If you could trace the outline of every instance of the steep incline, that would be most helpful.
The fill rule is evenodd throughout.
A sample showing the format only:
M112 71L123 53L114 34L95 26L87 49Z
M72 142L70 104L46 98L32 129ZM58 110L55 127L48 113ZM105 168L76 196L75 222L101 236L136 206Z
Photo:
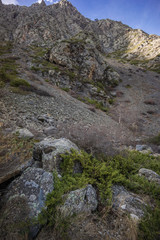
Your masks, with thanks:
M159 66L160 42L160 36L149 35L140 30L134 30L120 22L114 21L108 19L104 20L92 21L82 16L72 4L66 0L61 0L59 3L48 6L43 2L34 4L30 7L24 7L0 4L0 25L1 55L0 59L1 63L0 75L2 79L0 81L1 85L6 84L6 88L14 83L23 79L29 82L35 88L40 89L47 94L53 95L56 99L57 104L54 110L50 103L46 110L41 102L44 114L51 110L50 114L54 113L57 119L62 119L66 116L72 115L76 116L76 124L85 125L85 121L93 126L92 118L95 118L94 127L99 125L102 130L104 122L106 136L113 143L121 139L119 145L131 140L134 129L127 130L132 124L136 123L136 136L139 136L143 132L144 136L151 135L153 128L145 127L150 125L148 119L156 123L157 129L159 123L156 117L159 112L158 104L156 102L156 114L146 113L147 109L144 106L145 96L147 96L147 88L155 84L157 85L154 93L156 97L155 101L158 102L159 100L156 90L159 89L159 76L151 72L147 73L140 73L141 69L129 65L127 61L131 63L136 60L136 64L143 64L146 59L147 68L156 68L157 72ZM93 107L93 102L95 107L105 111L111 107L111 117L106 116L106 115ZM3 49L7 47L6 41L12 42L11 53L7 52L3 53ZM4 94L4 105L8 102L13 103L14 94L8 93L12 100L7 100ZM60 115L56 115L58 107L58 102L63 105ZM117 101L113 107L109 106L114 102L113 91L116 91ZM124 104L122 104L117 92L124 92L123 96ZM120 121L117 112L123 112L123 107L125 109L122 119L124 121ZM86 111L87 105L74 99L75 98L90 104ZM68 92L71 96L66 93L62 93L56 86ZM83 109L77 116L74 109ZM69 124L72 119L69 118L67 128L64 123L64 129L69 129ZM135 109L137 101L142 103L140 107ZM134 74L131 78L128 72L134 70ZM27 98L25 107L24 108L28 109L29 102ZM131 97L131 107L124 101L129 101ZM133 85L132 90L124 86L128 85ZM126 61L126 65L117 61ZM142 86L142 92L138 91L140 86ZM140 101L140 93L144 99ZM17 101L24 97L18 96ZM123 74L123 68L127 69ZM145 113L146 115L147 120L144 120ZM101 130L98 136L104 132ZM41 114L38 109L37 115ZM86 129L83 127L84 135ZM135 120L136 112L138 117ZM10 89L5 90L10 93ZM135 108L132 107L132 101ZM49 97L46 101L50 101ZM90 117L88 121L88 113ZM120 82L122 83L117 87Z

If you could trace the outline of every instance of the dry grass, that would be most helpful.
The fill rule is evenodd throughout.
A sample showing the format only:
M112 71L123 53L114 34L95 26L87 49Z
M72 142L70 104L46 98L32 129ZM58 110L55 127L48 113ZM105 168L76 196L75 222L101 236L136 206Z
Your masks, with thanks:
M18 136L10 134L6 135L5 136L1 130L0 132L0 184L4 177L6 181L7 180L9 179L6 179L14 176L13 172L14 173L17 174L16 170L17 170L20 165L25 164L30 158L31 160L32 154L33 145L34 141L33 140L21 139Z
M98 214L81 214L76 216L72 218L70 226L66 230L66 238L60 237L54 229L55 228L47 228L42 229L42 232L38 235L37 240L62 240L66 239L71 240L89 240L87 239L94 240L129 240L136 240L137 238L137 231L136 224L126 215L116 211L110 210L106 212L108 213Z

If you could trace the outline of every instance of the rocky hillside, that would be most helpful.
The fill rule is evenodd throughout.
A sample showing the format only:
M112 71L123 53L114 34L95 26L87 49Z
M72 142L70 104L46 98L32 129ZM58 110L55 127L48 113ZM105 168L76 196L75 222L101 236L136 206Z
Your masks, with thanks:
M62 0L55 4L47 6L43 0L41 4L36 3L29 7L9 5L3 5L0 0L0 198L0 239L5 240L33 239L42 240L81 239L148 240L159 239L160 213L159 201L160 187L160 86L160 37L155 35L149 35L141 30L136 30L119 22L108 19L91 21L80 14L72 4L66 0Z
M0 5L1 9L1 13L0 17L1 21L1 40L13 40L17 43L29 44L34 43L52 45L54 41L61 39L67 39L72 37L82 31L95 35L106 53L128 50L129 52L134 54L133 57L146 57L146 59L154 58L160 54L159 45L160 43L159 36L153 35L149 35L141 30L134 30L128 26L116 21L113 21L109 19L92 21L83 17L69 1L65 0L61 0L59 3L47 6L43 0L41 4L33 4L30 8L11 5Z

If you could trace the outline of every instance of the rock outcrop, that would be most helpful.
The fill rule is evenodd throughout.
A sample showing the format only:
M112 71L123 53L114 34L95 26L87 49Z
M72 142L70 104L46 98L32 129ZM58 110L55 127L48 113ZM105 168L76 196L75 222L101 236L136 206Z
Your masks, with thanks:
M61 159L60 155L71 151L71 149L73 149L77 151L79 151L78 147L73 143L69 140L64 138L59 139L49 138L45 138L44 140L39 143L35 144L35 146L33 152L33 159L38 162L45 171L48 171L53 172L53 170L58 170L56 171L60 172L60 167Z
M24 171L22 175L11 183L8 188L7 193L3 199L4 205L1 211L0 227L0 231L2 239L6 238L11 239L11 236L14 236L13 239L17 239L20 237L24 238L23 231L26 231L27 228L30 239L34 238L37 234L40 228L39 224L35 223L34 224L34 220L45 206L45 202L47 194L53 190L53 178L52 174L47 172L42 169L36 168L32 168L30 167Z
M141 168L139 171L139 176L144 176L148 181L158 183L156 184L160 185L160 176L155 172L149 169Z
M18 134L18 137L21 138L31 139L35 136L27 129L17 129L15 132L15 134Z
M1 11L0 20L2 23L0 32L4 34L0 35L1 40L13 40L18 43L29 44L34 43L43 44L47 44L47 46L52 46L54 41L61 39L68 39L74 36L80 32L87 32L97 36L98 43L102 46L105 53L114 53L124 58L131 59L147 60L154 59L160 54L160 40L159 36L153 35L149 35L141 30L138 29L134 30L128 26L123 24L120 22L110 20L110 19L94 21L87 19L79 13L75 7L68 1L63 1L63 0L55 4L46 6L43 0L41 4L34 4L28 8L27 7L23 7L11 5L1 5Z
M66 198L66 199L63 206L60 206L59 210L62 215L66 217L67 216L71 216L74 214L86 213L90 214L91 212L96 210L98 204L96 192L92 185L87 185L87 187L85 188L76 190L71 192L66 196L63 197Z
M141 219L144 215L145 209L147 206L143 199L139 196L128 191L122 186L114 186L112 187L113 195L113 208L120 210L120 211L128 213L133 220L137 221Z

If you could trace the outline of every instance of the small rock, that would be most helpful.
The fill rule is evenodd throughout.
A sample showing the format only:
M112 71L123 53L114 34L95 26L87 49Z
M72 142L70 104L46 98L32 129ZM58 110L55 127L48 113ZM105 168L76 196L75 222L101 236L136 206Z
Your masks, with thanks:
M112 187L113 197L113 208L118 209L121 211L123 211L128 213L132 216L130 217L134 216L134 219L138 219L137 220L143 217L144 213L144 210L146 206L145 202L137 195L130 192L126 190L123 186L118 186L116 185Z
M151 170L143 168L142 167L139 171L139 175L142 176L146 176L144 177L148 179L148 181L152 181L158 183L160 186L160 176L155 172Z
M70 192L67 196L67 198L63 206L61 206L59 210L60 210L61 214L63 214L63 216L72 216L75 212L76 214L81 213L91 213L91 212L96 210L98 204L96 192L92 185L88 185L86 188L80 189Z
M136 151L139 151L144 153L148 153L153 152L152 148L146 145L136 145Z
M51 126L54 125L54 121L53 117L50 116L46 114L44 115L42 115L38 117L38 120L41 122L47 123Z
M154 153L153 156L156 157L160 157L160 153Z
M49 75L50 76L54 76L56 72L55 70L50 70L48 71Z
M21 138L24 138L31 139L35 136L27 129L23 128L21 129L16 129L18 130L14 131L20 135L17 137Z
M117 95L115 91L111 91L110 93L112 97L116 97L116 95Z
M134 214L130 214L131 219L135 221L135 222L139 221L139 217Z
M55 132L56 128L52 126L49 127L44 129L44 133L48 136L50 136L54 134L55 134Z

